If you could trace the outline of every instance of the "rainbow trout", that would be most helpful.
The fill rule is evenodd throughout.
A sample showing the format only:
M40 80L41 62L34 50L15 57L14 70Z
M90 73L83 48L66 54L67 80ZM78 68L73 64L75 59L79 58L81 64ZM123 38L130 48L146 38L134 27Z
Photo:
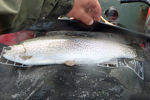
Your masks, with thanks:
M39 37L27 40L15 45L9 46L4 49L4 52L3 57L14 62L15 62L27 65L38 65L57 64L64 64L64 63L69 66L81 64L97 64L109 61L113 59L120 58L136 58L137 54L136 49L128 45L121 44L111 41L99 39L97 39L90 37L69 36L62 35L58 35L56 36L47 36Z

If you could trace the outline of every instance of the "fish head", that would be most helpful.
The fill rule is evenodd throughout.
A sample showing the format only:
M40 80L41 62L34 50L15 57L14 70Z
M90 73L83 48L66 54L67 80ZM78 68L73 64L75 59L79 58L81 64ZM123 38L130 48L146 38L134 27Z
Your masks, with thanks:
M9 46L5 48L4 47L3 53L3 57L9 60L13 60L11 61L16 60L22 56L24 56L25 52L25 47L24 49L23 45L12 45L14 46Z

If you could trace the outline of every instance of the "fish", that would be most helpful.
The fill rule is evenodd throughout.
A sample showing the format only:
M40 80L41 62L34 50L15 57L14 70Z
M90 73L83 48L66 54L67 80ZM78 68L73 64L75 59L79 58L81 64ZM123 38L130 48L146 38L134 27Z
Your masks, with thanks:
M65 64L69 66L71 66L83 64L97 64L110 61L110 60L120 58L128 58L133 59L138 57L138 53L136 49L137 48L132 47L132 46L115 42L109 40L101 39L90 37L73 36L63 35L57 35L55 36L45 36L37 37L32 39L26 40L17 44L6 47L3 52L3 57L11 61L27 65L41 65L60 64Z

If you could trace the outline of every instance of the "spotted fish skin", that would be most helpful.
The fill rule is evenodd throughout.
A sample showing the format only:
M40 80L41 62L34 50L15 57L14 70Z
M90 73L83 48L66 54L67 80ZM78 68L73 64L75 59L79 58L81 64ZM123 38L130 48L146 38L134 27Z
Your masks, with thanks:
M120 58L135 58L137 55L136 50L132 47L127 45L121 44L111 41L99 39L97 39L90 37L86 37L58 35L59 36L45 36L32 39L24 41L18 44L10 46L4 50L4 54L3 57L9 60L23 64L28 65L38 65L57 64L62 64L66 62L71 61L75 63L73 64L96 64L106 62L113 59Z

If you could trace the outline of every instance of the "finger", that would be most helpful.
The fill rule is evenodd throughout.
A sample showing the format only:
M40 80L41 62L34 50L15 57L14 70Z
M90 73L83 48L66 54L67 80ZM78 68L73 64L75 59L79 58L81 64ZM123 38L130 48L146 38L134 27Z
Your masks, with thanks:
M88 25L92 25L93 23L94 22L92 17L87 13L86 13L84 9L73 9L70 13L66 14L68 15L66 16L73 17L76 19L80 20L84 23Z
M88 25L92 25L94 21L92 17L86 12L83 10L80 14L80 15L75 17L78 17L76 18L82 21L84 23Z
M100 21L101 11L102 10L100 5L98 1L96 0L97 1L92 3L94 4L91 4L91 15L92 15L94 20L96 21Z
M85 12L90 13L91 12L90 8L85 8Z

